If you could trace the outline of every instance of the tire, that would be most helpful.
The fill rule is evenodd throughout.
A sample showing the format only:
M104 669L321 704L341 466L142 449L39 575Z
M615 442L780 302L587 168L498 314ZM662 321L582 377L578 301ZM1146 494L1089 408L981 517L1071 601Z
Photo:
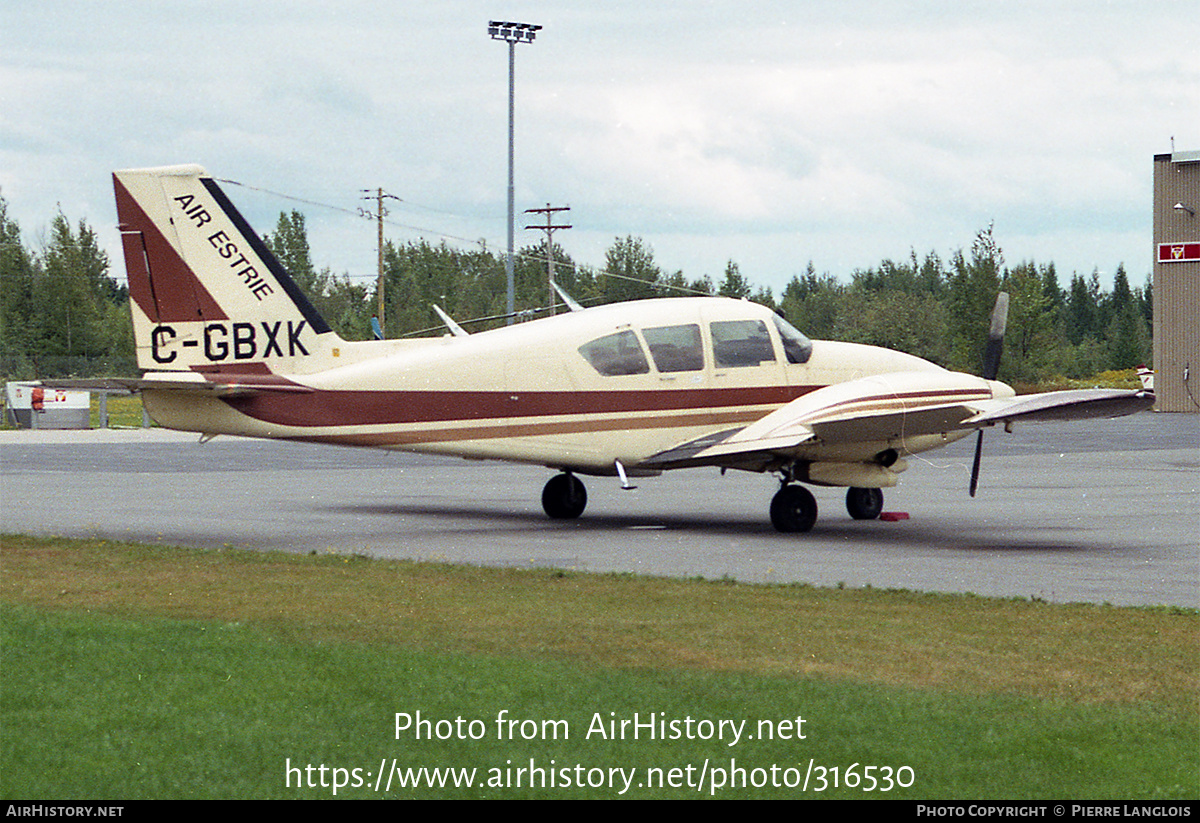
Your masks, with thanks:
M846 506L851 517L857 520L873 520L879 517L883 508L883 491L876 488L857 488L853 487L848 490L846 497Z
M799 533L808 532L814 526L818 513L817 504L812 494L803 486L795 485L785 485L773 498L770 507L771 524L779 531L785 533Z
M587 503L587 495L585 485L572 474L563 473L553 477L546 483L542 495L542 502L545 513L552 519L576 519L583 513Z

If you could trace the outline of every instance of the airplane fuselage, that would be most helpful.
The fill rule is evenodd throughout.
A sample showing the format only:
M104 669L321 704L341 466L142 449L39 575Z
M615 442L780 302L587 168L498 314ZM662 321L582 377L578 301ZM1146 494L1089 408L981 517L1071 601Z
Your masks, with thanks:
M541 464L582 473L612 475L617 459L635 475L645 458L719 427L741 427L815 390L872 375L902 373L954 374L917 357L877 347L815 340L802 352L772 311L754 303L718 298L678 298L603 306L462 337L450 336L398 346L391 341L360 343L314 339L306 344L316 360L331 367L304 374L243 374L246 385L286 383L286 388L220 398L183 395L176 391L144 391L147 410L164 426L193 431L368 446ZM813 445L813 459L863 460L888 447L914 452L940 445L967 432L949 432L929 438L892 442L893 438L855 444L853 454L830 454ZM213 371L227 377L227 368L213 367Z

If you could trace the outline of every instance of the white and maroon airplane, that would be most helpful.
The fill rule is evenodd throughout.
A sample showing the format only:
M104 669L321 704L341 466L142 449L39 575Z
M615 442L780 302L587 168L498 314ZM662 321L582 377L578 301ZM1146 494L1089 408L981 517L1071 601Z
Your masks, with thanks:
M197 165L117 171L114 181L142 379L74 382L140 391L149 414L162 426L189 431L396 449L545 465L558 471L543 488L542 503L550 518L578 518L587 502L580 474L634 478L676 468L709 466L778 473L783 485L770 504L771 521L782 532L807 532L817 519L816 501L800 483L848 487L847 508L859 520L880 516L883 488L895 485L909 455L941 446L999 422L1122 416L1151 406L1151 393L1108 390L1071 391L1015 397L1012 388L996 380L1008 296L998 300L983 378L947 370L917 357L871 346L810 340L772 311L755 303L710 297L656 299L595 307L470 335L448 319L451 335L431 339L346 341L333 332L213 180ZM973 493L979 472L979 445L970 484Z

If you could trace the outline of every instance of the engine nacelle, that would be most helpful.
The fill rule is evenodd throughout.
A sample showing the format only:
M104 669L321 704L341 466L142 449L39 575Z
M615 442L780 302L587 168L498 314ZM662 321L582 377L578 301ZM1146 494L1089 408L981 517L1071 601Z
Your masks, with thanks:
M867 488L883 488L896 486L898 482L898 474L907 469L907 461L898 458L891 466L884 466L877 463L865 463L819 462L807 464L796 475L796 479L816 485Z

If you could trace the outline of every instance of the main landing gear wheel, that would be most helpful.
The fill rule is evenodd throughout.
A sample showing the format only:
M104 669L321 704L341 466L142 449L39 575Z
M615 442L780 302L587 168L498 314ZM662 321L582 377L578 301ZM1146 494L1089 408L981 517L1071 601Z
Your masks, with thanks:
M877 488L857 488L853 487L848 489L846 500L847 509L852 518L859 520L873 520L879 517L883 508L883 491Z
M817 518L818 511L816 500L807 489L799 485L784 485L773 498L770 507L771 522L778 531L786 533L807 532L812 528Z
M570 473L563 473L553 477L546 483L542 495L543 508L549 517L555 519L576 519L584 512L587 501L586 489L583 483Z

